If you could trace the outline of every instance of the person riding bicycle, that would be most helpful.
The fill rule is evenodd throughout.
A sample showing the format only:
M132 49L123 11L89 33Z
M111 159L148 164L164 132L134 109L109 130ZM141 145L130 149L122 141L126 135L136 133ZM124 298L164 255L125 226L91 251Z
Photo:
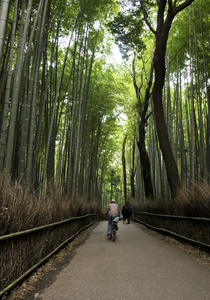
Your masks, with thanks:
M115 217L120 216L120 209L118 205L116 203L114 199L112 199L107 208L106 213L107 214L109 214L107 230L107 237L110 238L111 236L112 221Z

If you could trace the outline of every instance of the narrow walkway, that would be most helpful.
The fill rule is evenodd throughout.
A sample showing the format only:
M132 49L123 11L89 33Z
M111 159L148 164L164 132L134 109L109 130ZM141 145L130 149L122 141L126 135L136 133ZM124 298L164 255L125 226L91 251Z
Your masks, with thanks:
M151 300L197 300L210 299L210 269L201 264L180 250L164 242L159 238L146 233L146 232L134 224L124 225L120 222L119 229L116 241L107 240L105 236L106 230L107 222L101 222L93 231L88 240L76 250L78 251L70 263L65 267L57 277L56 281L41 294L39 299L48 300L126 300L132 299Z

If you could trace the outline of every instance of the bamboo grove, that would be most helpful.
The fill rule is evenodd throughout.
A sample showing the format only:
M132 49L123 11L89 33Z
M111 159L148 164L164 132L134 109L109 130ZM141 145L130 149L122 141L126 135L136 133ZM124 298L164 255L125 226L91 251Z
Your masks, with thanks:
M1 25L1 141L0 168L14 177L36 187L44 186L53 179L63 191L74 195L87 194L91 198L96 198L96 185L100 186L101 182L95 182L100 168L101 172L101 179L109 157L109 152L103 153L110 127L115 123L115 118L111 113L112 109L113 87L109 87L110 77L108 82L106 74L110 70L102 70L103 63L99 61L94 63L94 57L103 41L103 21L110 12L111 1L99 1L99 3L87 1L30 1L1 1L1 24L5 24L4 29ZM107 102L101 107L106 98ZM105 120L104 115L109 115ZM98 27L94 24L98 21Z
M130 179L135 173L137 199L144 199L144 197L155 198L170 199L172 194L175 198L182 186L190 186L192 182L209 183L209 84L209 16L208 1L159 1L157 5L155 1L121 1L121 3L129 2L133 6L124 6L115 20L111 22L112 31L125 57L129 55L129 51L135 53L131 68L132 80L136 98L134 118L137 122L133 125L135 133L137 160L132 153L134 148L131 141L129 148L131 153L128 158L130 169ZM133 30L138 27L138 34ZM135 158L135 167L132 163ZM145 26L140 23L145 22ZM122 28L126 28L123 33Z
M166 199L183 185L187 185L192 181L209 182L210 162L210 136L209 69L210 65L209 52L209 1L158 1L147 1L83 0L17 0L13 1L1 0L0 5L0 132L0 171L8 173L11 177L36 188L43 188L50 182L72 197L82 196L89 200L97 200L100 204L104 195L110 187L122 186L124 169L124 182L128 189L124 188L125 197L129 194L141 200L145 197L156 198L161 194ZM113 21L111 30L121 48L128 47L129 57L125 66L114 66L107 62L111 43L108 28ZM126 34L132 30L128 40L118 32L123 31L118 19L119 13L138 22L130 22L132 29L124 23L123 27ZM165 46L165 52L161 54L161 31L168 30ZM127 117L127 124L123 127L119 122L119 115L123 112ZM123 163L116 157L121 155L123 144ZM118 24L118 31L113 29ZM170 25L166 27L168 18ZM119 198L124 194L120 191Z

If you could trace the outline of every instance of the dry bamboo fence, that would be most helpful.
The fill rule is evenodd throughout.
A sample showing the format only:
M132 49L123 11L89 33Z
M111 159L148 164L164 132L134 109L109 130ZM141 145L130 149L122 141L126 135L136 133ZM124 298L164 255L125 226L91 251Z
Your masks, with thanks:
M0 237L0 271L1 269L0 278L0 297L8 291L45 261L59 250L67 243L69 242L84 229L94 224L98 220L98 216L95 212L94 214L88 214L83 216L70 218L62 221L19 232L14 233Z
M134 220L153 229L157 230L161 232L169 234L190 242L210 249L210 218L198 217L179 216L171 215L158 214L147 212L137 212L132 207L133 216Z

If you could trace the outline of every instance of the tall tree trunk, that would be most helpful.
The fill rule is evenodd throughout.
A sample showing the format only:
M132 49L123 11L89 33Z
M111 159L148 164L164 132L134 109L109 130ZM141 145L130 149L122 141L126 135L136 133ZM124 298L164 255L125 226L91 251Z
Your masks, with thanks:
M73 182L74 162L74 142L76 127L77 104L77 89L78 83L79 69L79 60L78 62L77 71L75 70L76 68L77 48L79 40L80 35L78 31L75 43L74 50L73 64L72 66L73 70L72 89L72 95L71 116L71 123L69 135L69 144L68 159L67 180L67 192L69 193L74 192L75 187L73 186Z
M172 18L170 18L166 28L165 29L162 25L163 16L162 11L159 6L159 11L158 16L159 20L157 28L156 43L156 47L154 57L155 80L153 90L153 98L155 114L155 118L160 146L166 166L168 179L172 195L172 197L176 195L179 188L180 188L180 184L177 165L174 158L169 140L167 128L165 121L164 111L163 107L162 98L162 92L164 84L165 72L165 60L166 46L168 35L169 30L172 22Z
M10 118L8 134L7 147L7 149L5 161L5 168L6 172L11 173L12 171L13 160L14 156L15 134L16 123L18 111L18 105L20 89L21 84L22 74L24 55L24 51L29 24L29 21L32 9L32 0L29 0L27 12L24 29L23 36L23 38L19 40L20 46L19 54L17 57L16 69L15 74L14 83L13 85L12 100Z
M73 35L74 32L77 24L78 18L79 17L77 17L74 28L73 27L72 33L70 37L68 46L66 51L64 60L61 73L60 76L57 90L54 101L53 106L51 118L50 123L49 131L48 135L47 142L46 150L44 167L43 176L43 186L44 186L46 182L47 166L48 162L50 145L52 137L54 123L56 107L60 92L61 86L63 79L64 72L66 65L66 63L70 47Z
M200 74L200 66L198 52L197 30L195 20L195 13L194 2L193 5L194 29L195 49L196 62L197 70L197 84L198 104L198 111L200 138L199 156L200 166L200 175L201 179L207 180L206 163L205 165L206 157L206 151L204 141L204 134L203 115L203 106L201 93Z
M10 1L8 0L2 0L0 4L0 68L1 66L1 61L2 63L4 44L6 31L8 19L9 11Z
M145 128L148 117L149 118L150 114L146 117L150 96L150 90L152 85L153 77L153 56L154 52L152 52L152 60L151 64L149 80L148 81L144 99L144 103L143 108L139 106L139 113L140 117L139 124L139 139L137 143L139 150L140 154L140 158L143 175L144 182L145 196L147 198L153 199L153 188L151 176L150 163L149 157L146 149L145 138ZM136 90L136 94L138 102L140 103L140 92L141 86L140 88L137 86L135 73L135 69L134 60L133 62L133 80L134 86Z
M33 101L36 105L36 99L33 100L34 94L37 90L38 74L37 65L37 61L39 66L41 57L38 55L39 51L39 45L38 48L34 50L33 64L32 64L30 77L28 89L26 97L24 112L23 117L22 134L20 154L19 167L19 172L21 179L24 174L28 174L29 170L27 165L27 159L28 152L27 154L29 138L29 133L31 133L33 138L33 133L31 129L29 132L30 124L35 119L35 113ZM36 17L31 34L29 43L30 45L34 34L35 30L36 23L38 22L38 28L36 33L35 44L37 47L37 44L40 32L39 29L40 27L42 10L43 0L39 2L39 7L37 12ZM24 65L28 64L28 56L27 54ZM30 175L26 180L29 185L30 179ZM33 113L33 115L31 112L33 108ZM25 169L28 171L25 173ZM30 170L31 173L31 167ZM33 130L34 131L34 127Z
M123 183L124 183L123 187L124 193L124 198L126 204L127 194L127 187L126 172L126 168L125 153L125 147L127 136L128 135L126 135L123 142L122 153L122 157L123 173Z
M83 107L82 111L81 130L81 135L80 133L81 138L80 145L81 143L83 148L83 152L85 151L86 147L86 142L89 138L84 137L85 127L85 120L87 109L87 107L89 96L90 81L91 77L93 64L97 42L97 36L96 36L94 45L92 51L92 52L89 69L88 70L89 60L89 54L88 50L89 46L89 39L88 42L86 54L86 67L85 82L83 90ZM83 179L85 175L85 165L86 158L82 158L82 161L80 171L80 180L79 178L81 185L81 192L84 196L84 188ZM94 83L93 85L93 91L94 89ZM87 145L89 142L88 140ZM87 38L88 40L88 35Z
M181 5L176 6L177 1L175 1L173 5L172 1L161 0L157 2L158 8L157 23L157 27L156 32L152 27L150 23L149 25L148 19L144 5L144 1L142 0L141 5L144 15L145 21L149 27L152 32L156 35L156 47L154 55L155 80L153 90L153 98L155 114L155 118L156 124L160 147L162 152L166 167L168 180L171 191L172 197L176 196L178 191L181 187L179 178L177 165L173 155L169 139L166 125L162 100L162 96L165 76L165 62L166 48L169 31L174 18L176 14L177 14L191 4L194 0L187 0L180 4ZM165 14L166 5L168 1L168 10Z
M6 146L6 135L7 121L9 109L9 99L11 86L12 78L12 72L13 58L14 48L15 36L17 21L18 4L18 0L15 0L14 10L13 23L11 37L9 53L9 64L7 78L6 85L6 89L4 99L3 111L1 128L0 157L0 170L2 171L4 167L5 148Z
M78 61L79 59L79 62L81 58L81 62L82 63L78 62L78 75L77 75L79 78L79 71L80 73L80 78L79 91L78 89L79 96L77 108L77 119L75 123L75 133L76 133L74 141L74 156L73 177L73 186L72 193L74 198L74 196L78 196L79 190L79 181L78 183L79 177L79 170L80 152L81 132L82 109L82 105L83 99L82 100L83 93L83 85L84 65L84 59L85 55L84 54L82 58L82 50L84 37L85 29L84 30L82 34L82 38L80 42L80 48Z
M180 113L180 159L181 173L180 171L181 182L185 184L188 182L186 182L187 176L187 163L186 159L185 142L184 135L183 118L183 113L182 102L181 100L179 105ZM182 91L181 80L182 76L180 71L180 99L182 99Z
M204 82L205 90L207 101L207 105L208 109L207 111L206 138L206 162L205 160L206 166L207 178L207 182L210 183L210 101L208 85L208 74L206 66L207 59L205 55L204 46L204 41L203 36L204 36L202 19L202 4L200 4L200 15L201 25L200 23L201 29L201 39L203 62L203 70Z
M190 63L190 74L191 98L191 154L192 152L191 159L191 171L192 169L191 178L192 182L194 182L195 178L195 158L194 160L195 154L195 148L194 129L194 104L193 85L193 76L192 57L192 45L191 26L191 9L190 11L190 15L189 34L189 45Z
M39 74L41 61L44 47L43 38L44 40L44 27L46 18L46 14L47 10L48 0L43 1L43 8L41 13L40 11L37 34L36 41L37 39L37 49L38 47L37 53L35 71L35 79L33 91L32 103L31 114L31 118L29 132L28 152L27 159L27 166L26 170L27 178L28 183L34 183L36 178L36 172L33 172L35 164L36 166L37 164L37 160L36 153L34 150L36 146L34 135L35 131L36 113L36 106L38 95L37 91L38 91Z
M135 145L136 141L135 143L136 138L135 138L133 143L132 156L132 160L131 164L132 162L131 173L130 177L131 191L131 195L134 199L135 197L135 172L136 174L135 169L135 147L136 149Z

